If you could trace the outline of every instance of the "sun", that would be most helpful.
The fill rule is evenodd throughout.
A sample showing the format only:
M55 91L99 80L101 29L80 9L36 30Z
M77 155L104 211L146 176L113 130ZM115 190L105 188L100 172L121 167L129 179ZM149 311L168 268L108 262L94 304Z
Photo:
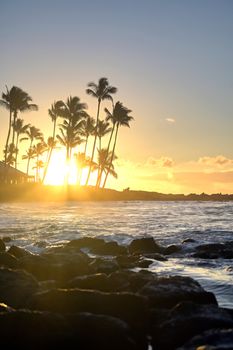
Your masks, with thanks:
M53 185L55 186L64 185L66 181L67 175L68 177L68 184L72 185L77 184L78 178L78 169L74 159L70 160L69 165L68 163L67 165L65 151L64 153L61 149L60 151L54 150L53 154L52 155L47 173L44 183L47 185Z

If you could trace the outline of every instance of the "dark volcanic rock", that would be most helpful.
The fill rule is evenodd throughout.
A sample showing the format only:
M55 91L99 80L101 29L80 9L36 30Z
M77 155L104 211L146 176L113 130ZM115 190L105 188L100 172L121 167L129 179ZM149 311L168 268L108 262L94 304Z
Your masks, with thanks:
M77 345L79 345L78 349L85 349L91 350L95 349L108 350L120 350L118 349L127 350L147 350L148 348L147 340L145 334L138 332L133 331L126 322L117 318L109 316L103 315L97 315L86 313L81 313L77 314L68 315L67 317L78 338Z
M85 313L61 315L53 313L24 310L11 311L13 312L0 312L1 343L3 348L35 349L43 349L47 350L56 349L70 349L91 350L96 349L107 350L111 349L116 350L120 349L127 350L146 350L147 346L146 337L137 336L123 320L104 315L96 315Z
M75 254L52 254L34 255L25 257L20 259L19 264L20 268L24 269L29 272L33 274L37 279L42 280L49 280L53 279L59 281L67 281L76 276L80 275L84 275L90 273L91 271L88 264L90 260L85 253L80 252Z
M37 281L33 277L33 276L24 271L18 270L13 270L2 268L0 268L0 301L5 303L15 308L24 307L29 297L38 290L38 285Z
M141 253L139 254L148 253L159 253L161 252L161 248L155 241L153 237L143 237L145 238L141 238L135 239L129 244L128 249L131 254L134 253Z
M127 254L127 248L124 246L118 244L117 242L112 241L110 242L105 242L102 244L91 248L90 251L95 254L106 255L122 255Z
M116 260L116 259L98 258L95 259L88 265L93 273L104 273L109 274L115 271L119 270L119 266Z
M206 259L213 259L222 258L229 259L233 259L233 241L228 241L230 242L220 243L214 243L201 245L197 247L196 246L195 252L193 256L196 257Z
M144 297L130 293L106 293L88 290L72 289L55 289L35 294L29 302L29 309L42 310L63 313L67 313L88 312L96 314L103 314L121 318L135 327L142 329L146 328L148 315L147 301Z
M173 244L173 245L168 246L164 248L163 248L162 252L164 255L168 255L180 252L183 249L180 246L176 245Z
M140 256L138 255L120 255L116 257L116 260L120 267L123 268L132 268L136 267L138 262L140 258Z
M105 243L105 240L101 238L95 237L83 237L83 238L72 240L69 242L68 242L66 246L70 248L80 249L83 248L89 248L89 249L98 247Z
M10 268L16 268L18 264L18 260L12 255L6 252L0 252L0 266L2 266Z
M8 253L12 255L17 258L20 258L28 256L32 256L33 254L28 251L24 249L13 245L9 248Z
M140 294L149 298L150 306L156 308L172 308L178 303L182 301L191 301L196 303L205 304L217 304L216 298L213 293L207 292L202 288L198 282L189 277L175 276L166 276L164 277L158 277L148 283L142 288L139 291Z
M214 330L209 330L201 334L196 336L183 346L176 350L191 350L195 349L204 350L232 350L233 348L233 329L224 330L218 329L212 329Z
M0 252L4 252L6 249L6 247L4 242L1 238L0 241Z
M97 274L87 275L75 277L75 278L65 283L64 287L67 288L73 288L86 289L102 291L109 291L109 287L108 276L104 273L99 273Z
M39 312L24 310L19 310L17 311L4 313L0 313L1 344L3 348L35 349L52 349L56 344L58 348L66 349L69 348L71 349L72 343L75 339L65 319L61 315L53 314L46 312Z
M214 305L201 305L187 302L179 304L173 309L171 310L169 315L167 315L167 319L158 326L157 324L152 335L154 349L168 349L172 350L183 344L196 335L211 328L226 328L233 327L233 318L227 311Z

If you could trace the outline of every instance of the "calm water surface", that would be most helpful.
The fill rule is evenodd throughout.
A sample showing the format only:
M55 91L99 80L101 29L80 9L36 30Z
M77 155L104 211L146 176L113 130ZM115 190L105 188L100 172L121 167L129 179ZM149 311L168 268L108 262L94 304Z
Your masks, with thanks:
M160 243L164 245L173 244L180 244L185 238L193 238L196 242L192 245L214 242L221 242L233 240L233 202L155 202L135 201L133 202L77 202L55 203L34 203L0 204L0 236L11 236L13 240L10 244L15 244L28 249L33 252L38 253L47 247L57 245L70 240L89 235L103 237L107 240L116 240L120 243L126 244L136 237L151 235ZM186 254L181 257L169 258L167 262L154 262L150 269L160 274L171 274L188 275L198 280L205 289L214 292L221 306L233 308L233 259L224 260L220 259L212 260L193 259L189 257L189 250L194 247L190 244L185 244Z

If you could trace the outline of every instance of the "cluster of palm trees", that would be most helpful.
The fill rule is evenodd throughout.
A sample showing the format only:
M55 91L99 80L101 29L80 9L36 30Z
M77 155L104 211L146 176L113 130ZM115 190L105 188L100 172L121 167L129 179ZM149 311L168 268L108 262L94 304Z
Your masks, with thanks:
M42 132L37 128L29 124L24 124L24 120L19 117L19 114L27 111L38 110L38 106L32 103L32 98L20 88L13 86L10 90L6 88L6 93L2 93L2 98L0 101L0 105L9 110L9 119L8 130L4 152L4 162L6 166L11 165L17 169L18 164L19 144L24 141L29 140L29 146L26 154L21 157L27 160L27 174L29 174L31 159L35 159L36 179L37 182L44 182L47 174L54 149L57 148L58 142L66 149L66 156L67 170L65 182L69 183L69 165L72 159L75 159L78 171L77 183L88 185L90 182L90 176L92 172L96 173L96 188L105 187L109 175L117 177L114 165L114 160L118 158L115 153L119 129L123 125L129 127L133 117L129 115L132 111L127 108L119 101L114 104L112 95L117 92L117 88L110 85L107 78L100 78L97 84L93 82L89 83L86 92L97 100L97 107L96 118L91 117L87 112L87 105L81 102L79 97L75 96L68 97L66 101L59 100L54 102L51 106L48 112L53 124L53 129L52 136L45 142ZM105 114L105 119L100 119L102 105L104 101L111 101L111 110L104 108ZM103 138L108 135L107 148L103 148ZM86 167L86 176L84 184L83 182L83 172ZM46 161L42 161L43 154L46 154ZM44 169L42 178L40 174L42 167ZM82 152L79 148L82 143ZM88 149L90 149L90 155L88 155ZM57 126L59 129L59 134L57 131Z

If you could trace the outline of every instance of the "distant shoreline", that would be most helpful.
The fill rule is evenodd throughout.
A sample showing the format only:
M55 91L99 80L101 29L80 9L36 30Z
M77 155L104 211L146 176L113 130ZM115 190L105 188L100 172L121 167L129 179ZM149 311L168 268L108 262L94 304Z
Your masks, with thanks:
M186 195L182 194L166 194L155 192L145 191L129 190L119 191L111 189L96 189L92 187L87 188L74 186L47 186L39 184L22 184L20 185L0 185L0 202L24 202L37 201L41 202L60 201L140 201L138 200L147 201L223 201L233 201L233 194L223 194L219 193L217 194L190 194Z

